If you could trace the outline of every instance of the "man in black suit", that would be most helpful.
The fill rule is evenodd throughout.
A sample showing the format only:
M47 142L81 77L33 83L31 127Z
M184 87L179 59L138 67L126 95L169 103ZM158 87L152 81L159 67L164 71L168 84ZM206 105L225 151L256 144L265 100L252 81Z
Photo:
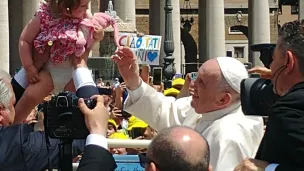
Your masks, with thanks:
M275 93L281 96L273 106L272 108L272 112L269 116L269 120L267 126L266 131L261 143L255 159L247 159L234 169L237 171L304 171L304 20L297 20L283 25L279 32L279 37L273 56L273 60L270 68L272 74L271 79L274 86L274 93Z
M0 170L31 170L35 171L46 170L48 163L47 156L48 158L48 153L46 147L45 135L44 132L35 132L32 126L27 124L22 124L11 126L14 121L15 112L14 105L16 100L14 92L10 82L10 75L4 71L0 69L0 148L2 152L0 155ZM89 162L93 166L97 161L91 161L90 157L91 149L95 149L94 152L100 151L102 153L92 155L103 156L100 160L107 162L110 168L114 168L114 159L106 150L101 147L96 147L94 144L100 145L99 140L101 139L103 144L107 144L101 130L106 130L108 119L108 112L105 111L103 103L99 103L95 109L91 110L84 110L84 104L81 100L80 105L86 117L86 123L92 135L88 136L85 149L85 153L83 163ZM50 139L50 144L49 153L53 169L58 166L58 156L59 150L58 148L59 140ZM76 154L76 155L82 152L85 145L85 140L75 140L73 146L73 150ZM107 124L102 125L104 119ZM105 169L108 166L104 164Z

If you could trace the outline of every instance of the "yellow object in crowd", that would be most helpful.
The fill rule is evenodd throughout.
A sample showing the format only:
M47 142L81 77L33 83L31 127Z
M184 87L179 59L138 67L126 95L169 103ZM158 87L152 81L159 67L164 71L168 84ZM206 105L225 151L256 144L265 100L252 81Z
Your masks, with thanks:
M172 88L165 90L164 93L165 96L177 96L180 92L180 91L174 88Z
M124 133L118 132L117 132L113 133L113 134L109 136L109 139L129 139L128 136L127 137Z
M131 116L129 119L128 124L128 128L127 130L129 131L133 129L134 128L147 128L148 126L148 124L134 116Z
M116 122L112 119L109 119L108 122L108 124L110 124L114 126L116 130L118 127L118 126Z
M185 80L181 78L176 78L178 79L174 79L172 83L172 87L179 86L183 86L185 84Z

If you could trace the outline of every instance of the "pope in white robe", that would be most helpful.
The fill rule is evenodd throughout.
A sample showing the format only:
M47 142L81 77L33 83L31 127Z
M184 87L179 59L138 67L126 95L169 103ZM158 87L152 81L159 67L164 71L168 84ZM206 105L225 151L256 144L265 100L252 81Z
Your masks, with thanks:
M125 72L136 72L136 68L135 64L130 64L129 71L123 68L124 63L120 64L120 60L128 60L129 56L125 57L123 55L113 60L117 63L122 76L126 76L125 80L129 89L132 84L133 90L128 90L129 96L125 104L125 110L148 123L153 128L158 130L175 125L182 125L194 128L206 138L209 144L211 154L210 163L214 171L231 171L245 158L250 157L254 157L263 135L263 122L262 118L256 117L248 117L243 115L240 103L240 99L238 99L225 108L208 112L197 114L195 108L199 108L202 106L199 104L192 108L190 103L195 106L191 101L196 100L197 96L181 98L177 100L172 97L166 97L142 81L139 81L139 87L134 88L134 82L135 78L131 81L132 73ZM225 57L220 57L216 59L221 70L222 74L231 88L239 94L240 92L240 81L248 77L247 71L242 63L233 58ZM203 65L200 69L198 79L200 79L200 75ZM196 89L193 94L198 94ZM131 61L123 62L130 63Z

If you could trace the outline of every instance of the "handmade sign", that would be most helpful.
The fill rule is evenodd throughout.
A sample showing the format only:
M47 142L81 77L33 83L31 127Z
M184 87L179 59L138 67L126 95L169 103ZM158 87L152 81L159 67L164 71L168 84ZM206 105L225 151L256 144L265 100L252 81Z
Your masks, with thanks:
M141 37L137 37L137 34L129 33L120 33L119 40L119 44L122 46L126 46L130 47L138 58L138 63L140 64L159 65L159 60L161 44L161 36L149 35L145 35Z

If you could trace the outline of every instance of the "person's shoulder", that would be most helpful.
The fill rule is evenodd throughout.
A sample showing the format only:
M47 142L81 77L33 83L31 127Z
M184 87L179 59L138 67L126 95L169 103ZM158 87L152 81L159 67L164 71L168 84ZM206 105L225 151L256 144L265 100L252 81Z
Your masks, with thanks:
M277 107L289 107L293 108L296 107L300 107L304 112L303 98L304 100L304 88L300 88L298 89L292 90L283 96L279 98L273 106L274 108Z
M259 117L251 118L250 118L246 116L242 113L233 113L235 114L228 115L216 121L213 125L215 132L219 137L231 139L235 139L235 137L237 137L249 135L257 131L263 131L263 119Z
M212 139L212 143L215 144L237 144L243 142L246 138L246 137L243 130L239 127L235 125L229 125L231 126L225 125L221 126L221 125L216 128L215 126L211 131Z
M8 132L30 132L34 131L34 129L32 125L28 124L19 124L10 126L5 127L5 126L0 127L1 133Z
M34 132L34 130L32 126L27 124L17 124L19 125L15 125L6 127L0 127L0 139L6 140L4 141L7 142L3 144L7 144L9 146L13 144L17 145L18 144L20 145L26 138L24 137L28 137L31 132ZM2 143L1 145L3 145Z
M272 112L271 116L278 119L280 118L291 117L304 118L304 104L303 106L304 98L304 89L299 89L295 91L293 91L279 98L276 102L272 107Z

